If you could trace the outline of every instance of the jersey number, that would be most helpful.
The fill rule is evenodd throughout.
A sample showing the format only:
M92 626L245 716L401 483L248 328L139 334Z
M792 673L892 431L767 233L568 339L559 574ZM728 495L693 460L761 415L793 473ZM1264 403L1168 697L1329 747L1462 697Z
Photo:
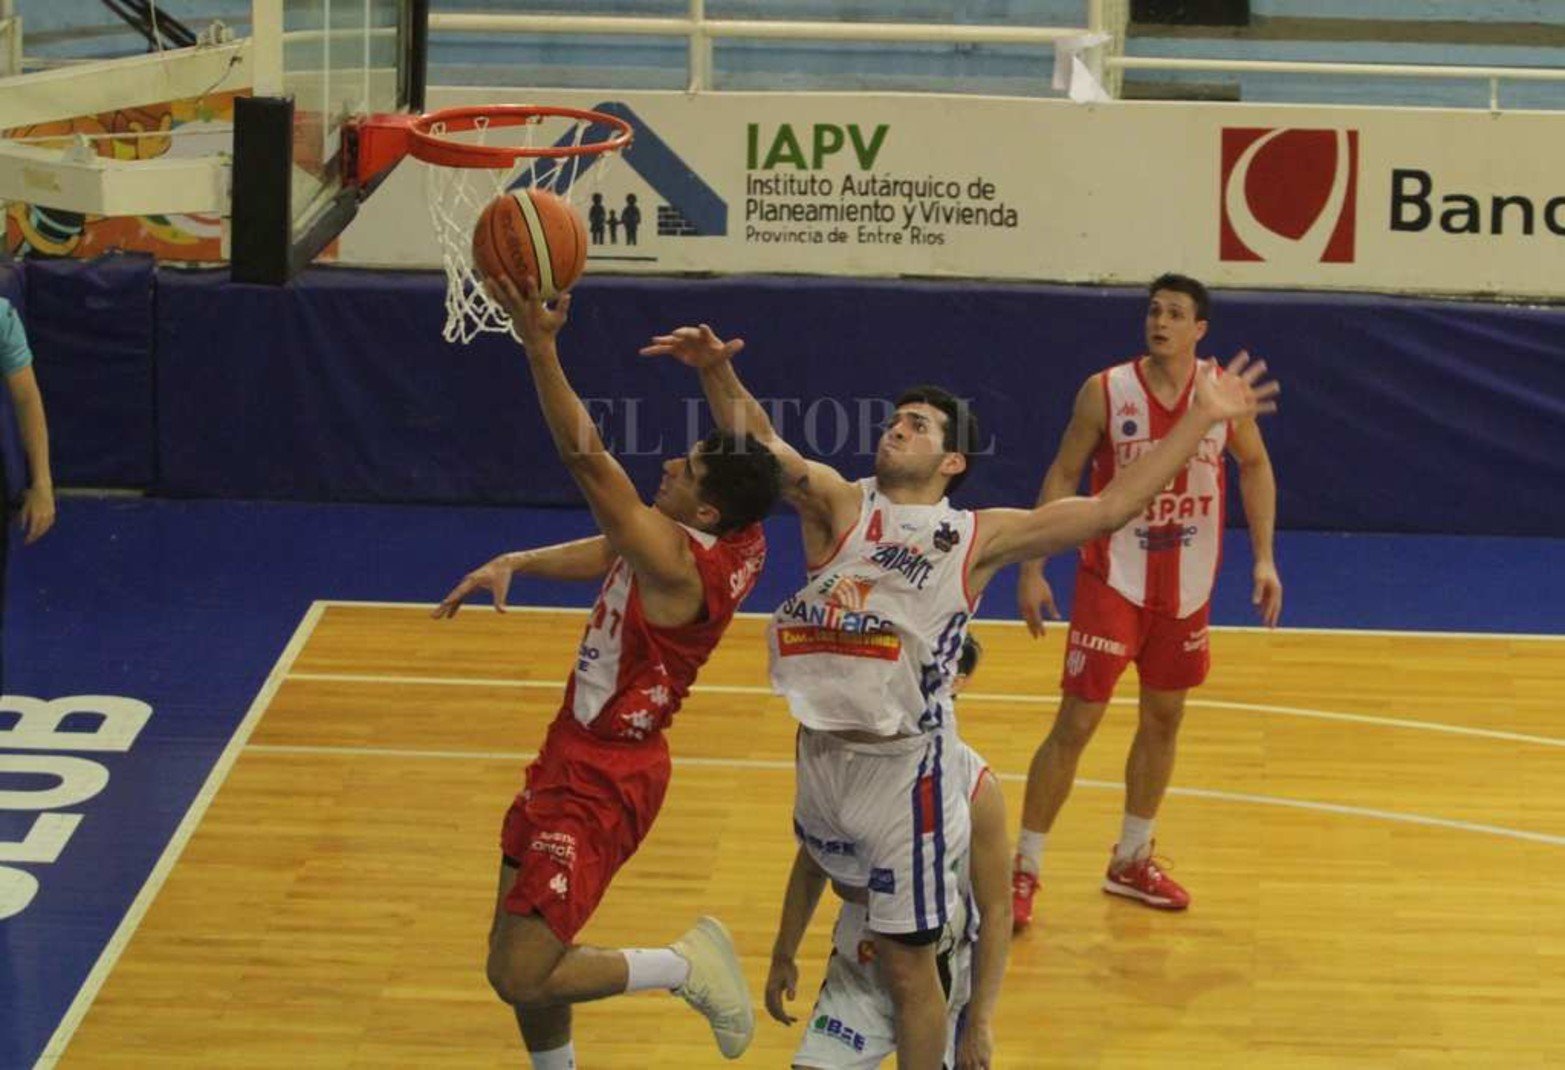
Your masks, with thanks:
M873 513L866 531L865 537L866 541L873 543L878 542L882 537L882 516L880 510L876 509Z
M600 602L597 606L591 625L592 629L602 629L606 615L611 618L609 629L609 635L611 639L616 637L622 618L621 612L617 609L610 610L607 606Z

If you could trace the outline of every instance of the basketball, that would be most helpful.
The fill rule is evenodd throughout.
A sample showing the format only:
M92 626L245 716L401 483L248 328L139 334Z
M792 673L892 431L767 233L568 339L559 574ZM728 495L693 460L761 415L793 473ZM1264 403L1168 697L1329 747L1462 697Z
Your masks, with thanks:
M484 208L474 229L472 248L474 264L479 276L508 277L521 289L525 278L534 280L543 299L551 300L574 285L585 267L588 245L586 228L578 212L566 200L550 192L535 189L519 189L499 195Z

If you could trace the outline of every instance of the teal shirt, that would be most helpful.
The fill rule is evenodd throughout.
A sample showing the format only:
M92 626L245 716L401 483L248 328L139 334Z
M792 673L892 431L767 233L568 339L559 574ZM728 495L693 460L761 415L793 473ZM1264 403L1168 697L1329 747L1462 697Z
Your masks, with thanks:
M8 300L0 297L0 374L8 376L20 371L32 363L33 358L21 320L14 307Z

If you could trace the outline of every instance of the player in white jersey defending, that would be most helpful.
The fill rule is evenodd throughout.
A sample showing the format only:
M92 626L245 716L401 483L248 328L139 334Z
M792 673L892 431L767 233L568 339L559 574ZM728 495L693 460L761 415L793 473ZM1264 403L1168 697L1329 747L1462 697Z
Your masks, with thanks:
M957 1070L988 1070L993 1060L993 1020L1010 944L1009 844L1003 796L991 770L965 742L953 750L948 774L963 786L971 804L972 846L962 904L937 943L937 963L947 999L947 1047L944 1064ZM834 886L842 900L825 978L806 1022L805 1035L793 1059L794 1070L871 1070L895 1051L894 1008L875 961L864 890ZM801 845L790 876L765 991L767 1011L780 1023L795 1023L783 1002L797 997L796 953L828 878ZM958 695L976 668L982 649L971 635L965 640L951 692Z
M575 1070L571 1004L644 989L673 991L706 1016L723 1056L737 1059L754 1037L754 1013L747 984L726 928L706 917L669 947L617 950L583 947L574 942L618 871L650 832L669 785L671 762L665 730L765 564L765 538L760 522L779 496L779 464L758 443L721 431L666 464L654 502L648 506L604 442L561 367L556 341L571 304L567 294L550 309L529 285L524 296L508 281L490 283L490 293L510 311L544 415L561 459L580 488L603 536L495 558L463 579L434 611L435 618L453 617L468 594L488 589L501 610L513 573L561 579L603 580L560 706L524 784L502 822L499 884L490 934L487 974L495 993L511 1006L534 1070Z
M1045 839L1071 789L1080 756L1102 718L1117 681L1129 662L1136 662L1140 677L1140 722L1127 759L1125 815L1102 888L1162 910L1185 909L1190 895L1153 859L1152 825L1170 779L1188 690L1204 681L1209 667L1208 608L1224 530L1225 450L1236 458L1253 556L1253 601L1268 628L1277 625L1283 593L1272 552L1277 484L1256 420L1239 418L1211 427L1196 454L1145 510L1119 530L1091 542L1082 550L1061 686L1062 700L1051 731L1036 751L1029 771L1013 878L1013 918L1018 930L1030 923ZM1104 486L1172 430L1193 402L1194 388L1216 362L1197 359L1196 348L1208 329L1209 299L1205 286L1190 277L1168 274L1151 283L1145 321L1146 355L1090 377L1080 389L1057 455L1044 476L1039 506L1074 495L1090 459L1093 491ZM1034 637L1043 633L1043 611L1059 618L1039 557L1023 564L1017 592L1022 613Z
M898 1064L906 1070L937 1069L946 1046L945 1002L933 947L958 901L954 867L967 851L970 828L966 794L946 770L946 748L959 744L951 730L950 685L968 621L987 582L1007 564L1059 551L1116 530L1138 514L1193 455L1212 424L1272 409L1276 384L1259 382L1265 367L1240 354L1228 375L1201 375L1189 415L1165 440L1096 496L1061 500L1036 509L955 510L945 499L978 450L977 425L963 401L936 387L905 391L876 449L874 477L851 483L829 466L807 460L777 435L765 411L741 384L730 363L743 341L724 342L703 324L654 338L643 354L671 355L697 369L719 427L747 431L775 452L783 468L783 495L800 514L810 580L775 612L769 632L773 683L799 721L795 832L820 867L842 885L868 888L868 914L881 974L895 1002Z

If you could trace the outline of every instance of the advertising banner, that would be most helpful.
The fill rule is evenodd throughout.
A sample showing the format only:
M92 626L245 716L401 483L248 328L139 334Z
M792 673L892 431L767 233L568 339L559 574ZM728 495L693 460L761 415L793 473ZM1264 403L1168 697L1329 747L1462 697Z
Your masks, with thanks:
M1565 297L1565 140L1559 136L1565 117L1541 113L1147 102L1101 103L943 96L539 91L484 88L432 91L431 108L461 104L540 102L610 110L632 122L635 144L579 195L592 234L590 268L636 273L788 273L1140 283L1165 270L1181 270L1220 286ZM409 161L369 200L340 243L342 262L369 266L434 267L439 259L427 224L421 162Z

